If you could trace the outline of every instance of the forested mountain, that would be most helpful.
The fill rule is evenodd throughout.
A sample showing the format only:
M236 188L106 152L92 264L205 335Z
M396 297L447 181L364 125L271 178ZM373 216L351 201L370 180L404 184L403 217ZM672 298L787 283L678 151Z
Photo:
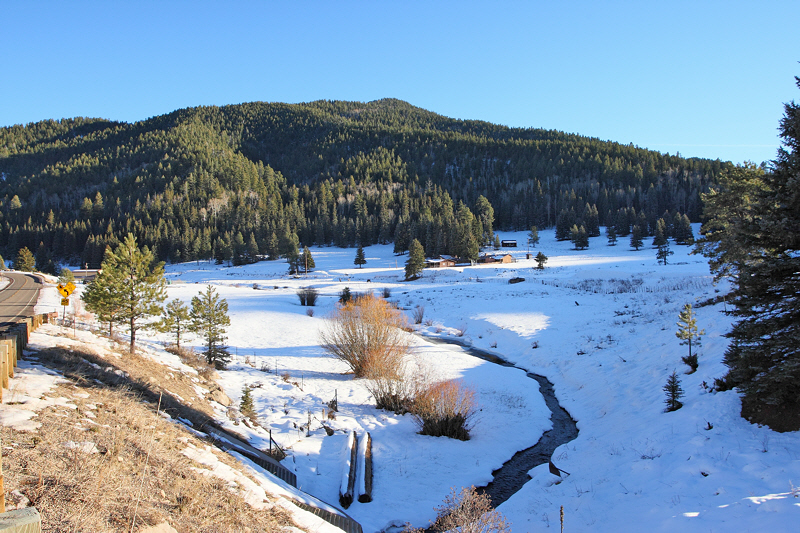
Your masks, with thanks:
M367 245L394 241L398 252L418 237L428 255L443 253L472 257L479 242L490 239L494 228L519 229L554 226L558 223L614 224L623 236L632 224L645 222L652 232L659 217L680 213L697 222L702 210L700 195L730 163L665 155L635 147L550 130L509 128L479 121L453 120L390 98L368 103L329 101L295 104L258 103L185 109L132 124L85 118L52 120L0 129L0 249L10 258L23 246L37 252L37 260L66 259L98 266L106 245L118 242L128 231L155 250L160 259L172 262L212 257L243 262L259 256L291 256L298 244Z

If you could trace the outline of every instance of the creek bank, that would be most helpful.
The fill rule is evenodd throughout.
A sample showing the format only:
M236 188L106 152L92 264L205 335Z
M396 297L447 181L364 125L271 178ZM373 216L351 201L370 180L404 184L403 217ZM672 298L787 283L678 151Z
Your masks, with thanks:
M552 429L545 432L536 444L516 453L498 469L492 472L493 480L484 487L478 487L478 492L491 496L492 505L496 507L507 500L531 479L528 472L535 467L550 461L552 454L557 447L576 438L578 434L576 422L559 403L555 395L553 385L546 377L526 371L526 375L537 382L547 406L551 412ZM470 346L463 341L447 338L421 336L426 340L436 344L452 344L460 347L471 355L492 363L511 368L520 368L495 354Z

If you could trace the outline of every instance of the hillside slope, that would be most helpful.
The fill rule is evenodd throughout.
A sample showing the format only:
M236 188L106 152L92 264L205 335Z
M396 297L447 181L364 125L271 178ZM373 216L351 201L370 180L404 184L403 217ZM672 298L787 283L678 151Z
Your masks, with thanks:
M457 253L461 234L468 225L479 240L490 238L493 228L552 227L563 212L578 224L592 215L602 224L630 225L640 214L652 231L659 216L682 213L697 222L701 209L699 196L729 163L666 155L630 146L551 130L510 128L483 122L450 119L397 100L387 99L367 103L320 101L305 104L253 103L219 107L192 107L132 124L85 118L54 120L0 129L0 249L9 258L24 246L39 254L42 263L59 257L98 266L105 246L130 231L167 261L283 255L293 239L303 244L365 245L396 241L401 252L416 237L430 254ZM460 202L477 220L466 220Z

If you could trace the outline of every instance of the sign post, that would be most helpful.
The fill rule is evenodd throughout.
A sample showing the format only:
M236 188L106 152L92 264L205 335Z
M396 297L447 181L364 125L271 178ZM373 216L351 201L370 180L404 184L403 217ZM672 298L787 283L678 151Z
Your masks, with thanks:
M66 284L58 284L56 288L62 296L61 303L63 308L62 327L64 323L66 316L66 308L69 304L69 297L76 287L71 281Z

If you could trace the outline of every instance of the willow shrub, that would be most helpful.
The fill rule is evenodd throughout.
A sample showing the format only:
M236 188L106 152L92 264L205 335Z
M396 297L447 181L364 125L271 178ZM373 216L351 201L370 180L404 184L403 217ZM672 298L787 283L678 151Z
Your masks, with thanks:
M469 432L472 426L471 422L477 410L476 395L474 389L466 385L460 380L451 380L434 383L416 394L411 411L420 429L420 434L434 436L444 436L461 440L469 440Z

